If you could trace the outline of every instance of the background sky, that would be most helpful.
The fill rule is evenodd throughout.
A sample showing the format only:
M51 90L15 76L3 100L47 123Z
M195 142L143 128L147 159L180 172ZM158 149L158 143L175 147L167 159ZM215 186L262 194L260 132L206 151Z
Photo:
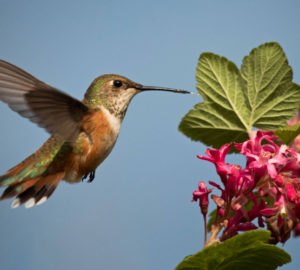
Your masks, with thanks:
M98 169L93 183L61 184L50 199L43 205L29 209L22 207L10 209L11 200L0 202L0 268L6 270L114 269L135 270L172 269L186 256L202 249L203 241L203 228L198 206L190 201L199 179L219 181L212 165L196 158L196 154L204 154L205 146L190 140L177 131L182 117L197 103L201 101L200 97L158 92L147 92L136 96L131 103L121 129L120 136L112 153ZM15 64L42 80L80 99L93 79L103 73L115 73L123 75L143 84L179 88L195 91L195 70L199 54L209 51L225 56L240 66L243 58L253 48L265 42L276 41L281 44L294 71L294 81L300 84L300 54L299 15L300 5L298 1L201 1L197 0L181 1L168 0L162 1L116 1L112 0L84 1L22 1L0 0L0 58ZM0 103L1 142L0 173L4 172L37 149L49 137L46 132L10 110L5 104ZM299 239L286 242L284 247L292 256L294 262L280 269L300 269Z

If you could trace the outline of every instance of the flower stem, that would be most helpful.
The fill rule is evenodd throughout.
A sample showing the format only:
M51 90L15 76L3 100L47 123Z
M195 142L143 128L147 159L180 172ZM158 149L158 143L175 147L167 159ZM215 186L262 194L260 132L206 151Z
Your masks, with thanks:
M206 215L207 214L203 215L204 227L204 234L205 232L204 239L204 248L207 244L207 222Z
M212 225L211 234L209 239L206 245L204 246L206 247L216 242L219 242L218 238L217 240L216 238L219 233L220 232L224 225L220 224L216 225L218 226Z

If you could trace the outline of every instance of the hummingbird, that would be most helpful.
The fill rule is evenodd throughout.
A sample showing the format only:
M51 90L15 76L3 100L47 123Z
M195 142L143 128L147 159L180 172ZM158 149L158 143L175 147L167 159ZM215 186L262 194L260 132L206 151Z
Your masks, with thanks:
M95 79L88 88L82 101L78 100L63 92L41 81L13 64L0 60L0 100L5 103L14 111L48 131L51 136L39 149L0 177L0 187L6 187L1 196L1 200L15 197L10 207L15 208L23 204L27 208L44 203L52 194L62 180L71 183L76 183L89 177L88 182L92 182L95 176L95 170L111 152L117 140L123 120L130 102L136 94L146 91L166 91L185 94L194 93L183 90L163 87L145 86L120 75L110 74L101 75Z

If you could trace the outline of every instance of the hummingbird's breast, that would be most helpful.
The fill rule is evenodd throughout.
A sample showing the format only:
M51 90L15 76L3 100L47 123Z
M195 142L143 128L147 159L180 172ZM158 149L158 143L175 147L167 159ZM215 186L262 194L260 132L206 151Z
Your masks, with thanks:
M74 147L73 152L68 163L70 167L65 169L66 173L65 180L68 182L77 182L81 180L82 176L94 170L102 163L112 150L119 135L121 124L121 120L109 112L105 107L101 107L99 111L96 111L86 116L83 120L83 132L81 132L75 146Z

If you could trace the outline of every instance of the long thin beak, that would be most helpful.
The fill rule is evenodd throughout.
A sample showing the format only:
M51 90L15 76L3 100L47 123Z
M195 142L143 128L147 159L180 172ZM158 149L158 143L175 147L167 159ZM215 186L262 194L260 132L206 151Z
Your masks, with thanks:
M200 95L197 93L195 93L184 90L178 89L168 88L164 87L148 86L139 85L136 87L138 90L145 91L167 91L177 93L187 94L191 94Z

